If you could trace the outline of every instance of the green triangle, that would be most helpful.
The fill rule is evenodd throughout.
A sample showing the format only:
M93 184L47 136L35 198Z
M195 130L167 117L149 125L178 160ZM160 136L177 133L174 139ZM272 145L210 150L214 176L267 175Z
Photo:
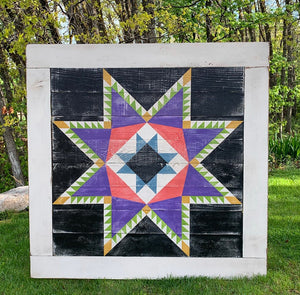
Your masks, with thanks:
M84 203L86 203L89 199L89 197L84 197Z
M109 211L105 214L105 217L111 217L112 213L113 212Z
M222 129L224 130L220 133L228 134L230 132L225 129Z
M111 239L116 243L117 236L116 235Z
M182 234L182 240L188 240L188 237L186 235Z
M131 103L131 107L134 109L136 109L136 104L135 100Z
M110 114L111 114L111 108L105 108L106 111Z
M77 123L77 128L84 128L78 121Z
M189 106L183 106L183 112L191 107Z
M117 93L118 91L117 83L115 82L112 87Z
M104 94L107 98L111 99L112 98L112 94L110 93L106 93ZM107 103L107 101L104 102Z
M195 196L191 196L192 200L196 203L196 197Z
M211 203L211 197L205 197L206 200L210 203Z
M158 109L160 110L163 106L163 105L159 100L158 102Z
M132 219L133 222L136 223L137 223L137 215L135 215Z
M187 208L183 203L182 205L182 210L186 210L184 211L188 210L188 206Z
M142 218L142 210L139 212L138 212L137 216L141 218Z
M105 223L106 224L111 224L112 219L110 218L108 218Z
M183 99L184 99L190 96L190 94L188 93L184 93L183 95Z
M95 199L97 197L93 196L91 197L90 198L90 202L92 203Z
M69 128L66 132L66 134L73 134L74 132L70 129Z
M105 101L105 104L111 108L111 101Z
M197 127L197 123L195 122L192 126L191 128L194 129L198 128Z
M171 238L174 238L176 235L172 230L171 234Z
M93 123L92 122L92 127L93 129L97 129L97 126Z
M132 221L130 220L127 224L131 229L132 227Z
M142 114L142 107L139 107L136 111L141 117Z
M204 201L204 200L203 196L199 196L198 198L201 202L202 204Z
M219 182L209 182L214 186Z
M222 122L220 126L220 122L219 124L219 128L225 128L225 122Z
M130 101L130 95L126 95L128 96L125 98L125 100L128 104Z
M156 219L157 225L161 220L161 219L157 214L157 221Z
M111 233L108 233L105 237L106 239L110 239L111 237Z
M190 217L183 212L182 213L182 218L188 218Z
M182 223L182 225L188 225L188 224L183 218ZM183 228L183 227L182 226L182 228Z
M187 228L183 227L182 228L182 232L189 232L189 230Z
M181 240L181 238L177 236L176 239L176 243L178 244Z
M157 113L158 109L157 111L153 106L152 109L152 114L153 116Z
M124 89L122 89L119 91L119 95L124 99Z
M112 208L111 204L104 209L108 210L111 210Z
M71 203L73 203L77 197L71 197Z
M151 214L151 218L153 219L156 215L152 209Z
M69 138L73 139L77 139L80 138L76 135L78 134L73 133L73 135Z
M182 87L182 86L178 81L177 84L177 93Z
M166 232L168 235L171 231L171 230L168 226Z
M205 123L203 121L198 128L200 129L201 128L205 128Z
M175 97L173 96L178 92L172 89L174 88L171 88L170 98L171 98Z
M105 89L109 92L111 92L111 87L105 87Z
M77 204L81 201L83 197L77 197Z
M214 138L210 143L211 144L219 144L218 141L217 142Z
M212 122L211 122L204 128L212 128Z
M76 127L71 121L70 124L70 128L76 128Z
M223 139L225 137L220 134L222 133L218 134L215 138L216 139Z
M105 230L106 231L111 231L111 225L110 225L106 227Z
M212 197L215 202L218 203L218 199L220 198L214 196Z
M164 104L166 104L169 100L169 99L165 94L164 96Z
M184 92L190 89L190 87L183 87L183 92Z
M214 128L218 128L218 123L217 121L213 127Z

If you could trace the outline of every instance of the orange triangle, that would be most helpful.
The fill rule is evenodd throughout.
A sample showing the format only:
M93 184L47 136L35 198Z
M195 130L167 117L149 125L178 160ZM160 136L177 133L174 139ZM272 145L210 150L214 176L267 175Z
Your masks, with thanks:
M169 143L185 160L189 161L186 148L184 134L183 135L183 130L179 128L161 125L150 123L151 126Z
M187 172L188 168L188 165L178 174L161 190L149 203L152 203L169 199L180 196L182 196L182 194L185 182Z
M137 202L142 203L144 203L144 201L140 199L138 195L110 168L108 166L106 167L110 185L111 193L113 197L117 197L119 198Z
M116 128L112 129L110 139L107 156L107 162L127 141L146 123L142 123L140 124L123 127Z

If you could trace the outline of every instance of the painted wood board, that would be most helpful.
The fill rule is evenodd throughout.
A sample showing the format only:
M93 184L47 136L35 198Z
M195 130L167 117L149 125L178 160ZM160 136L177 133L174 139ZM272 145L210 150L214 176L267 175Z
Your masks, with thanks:
M111 263L111 259L145 257L156 262L158 258L170 257L181 266L183 257L186 264L195 259L199 259L199 266L204 262L203 257L219 259L223 257L242 260L246 257L265 259L266 239L266 200L265 192L266 175L259 180L262 193L258 193L264 205L260 215L260 233L246 232L257 197L249 199L246 192L251 195L249 184L256 181L255 177L245 178L248 164L248 154L253 158L252 143L245 144L253 132L249 124L255 120L253 114L248 111L254 103L248 99L263 97L261 113L266 112L266 86L267 76L263 76L263 67L258 69L254 59L253 64L257 75L263 77L256 91L251 86L251 69L234 65L214 66L206 67L200 61L196 67L189 67L189 63L182 62L181 66L148 66L141 62L141 67L78 67L75 61L73 67L62 63L66 67L49 66L48 71L50 77L44 102L51 105L51 116L44 119L48 124L50 119L51 147L51 165L52 189L47 191L52 200L45 205L48 218L43 226L33 226L33 230L44 229L51 241L50 257L63 256L98 257L103 255L103 263ZM261 130L262 139L266 137L266 114L262 118L264 126ZM263 176L267 167L255 161ZM41 48L55 52L60 49L52 47ZM263 151L267 146L262 142L257 148ZM77 49L70 45L70 52L78 54ZM264 44L256 44L262 50L268 49ZM245 208L244 200L249 204L250 211ZM265 152L260 155L261 159L266 160ZM186 267L186 275L192 274ZM39 244L33 236L32 242ZM239 275L250 275L242 271ZM40 206L33 202L33 208ZM107 277L114 277L113 271ZM31 255L44 255L37 252ZM249 126L247 133L244 126ZM171 274L166 270L165 275Z

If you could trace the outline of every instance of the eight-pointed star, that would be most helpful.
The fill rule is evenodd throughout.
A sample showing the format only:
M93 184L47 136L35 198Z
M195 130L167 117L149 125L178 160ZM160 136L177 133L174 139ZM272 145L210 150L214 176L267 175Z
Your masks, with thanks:
M189 204L240 204L239 200L210 173L201 163L232 131L240 125L242 121L191 121L190 111L191 105L190 98L191 76L191 69L186 72L149 110L145 110L108 72L103 69L104 89L104 121L100 122L84 121L54 121L57 127L95 163L57 199L53 204L69 204L100 203L104 204L104 256L117 244L147 215L185 254L189 257Z

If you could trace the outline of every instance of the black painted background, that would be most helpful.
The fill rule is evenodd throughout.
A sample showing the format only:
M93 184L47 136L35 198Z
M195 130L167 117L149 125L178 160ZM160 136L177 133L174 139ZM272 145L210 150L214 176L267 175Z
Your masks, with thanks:
M244 68L192 68L191 107L192 120L243 120L244 108ZM190 246L191 256L198 257L242 257L242 205L191 205L190 220L191 225L190 238ZM84 121L103 120L103 96L102 69L51 69L51 108L53 120ZM103 205L53 205L53 229L54 255L86 255L99 256L103 255ZM185 72L187 68L146 68L141 69L106 69L145 109L149 109ZM243 123L203 161L203 165L225 185L239 200L243 200ZM54 201L79 177L93 164L56 126L52 124L52 161L53 171L52 184ZM136 226L122 241L109 252L109 256L186 256L181 250L146 217L143 221Z

